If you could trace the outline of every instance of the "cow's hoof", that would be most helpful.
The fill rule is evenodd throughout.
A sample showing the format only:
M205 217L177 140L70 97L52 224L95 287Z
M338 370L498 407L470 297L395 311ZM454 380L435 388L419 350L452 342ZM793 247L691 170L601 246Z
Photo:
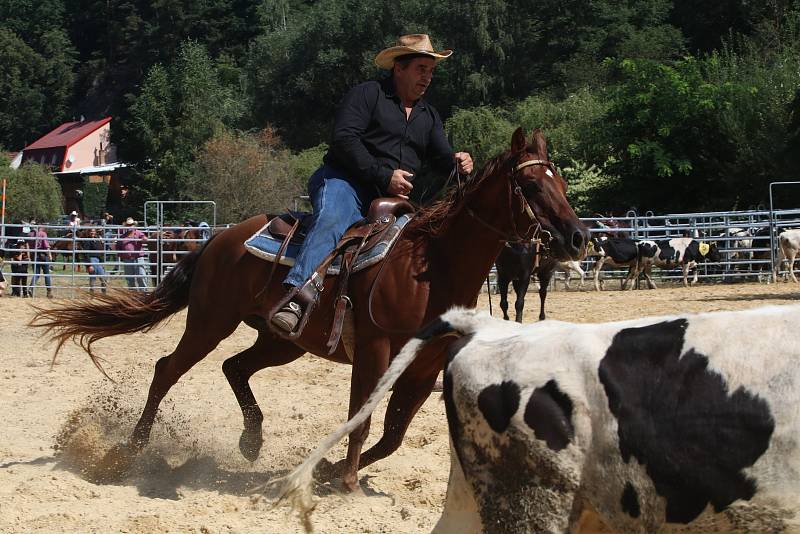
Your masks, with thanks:
M258 459L263 442L263 437L260 427L257 431L251 431L243 430L239 442L239 449L244 458L251 462L253 462Z

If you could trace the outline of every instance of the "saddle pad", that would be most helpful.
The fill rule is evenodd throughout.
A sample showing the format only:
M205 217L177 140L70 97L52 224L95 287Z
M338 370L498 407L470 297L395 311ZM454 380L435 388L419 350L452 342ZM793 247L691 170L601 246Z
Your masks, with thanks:
M380 241L370 248L361 252L354 263L353 273L379 262L383 259L403 228L411 218L412 214L404 214L398 218L391 227L387 229ZM270 236L266 230L268 225L266 225L244 242L247 251L266 261L273 262L283 242ZM300 249L300 245L290 242L280 259L279 263L288 266L293 266ZM327 275L338 275L341 267L341 255L328 267Z

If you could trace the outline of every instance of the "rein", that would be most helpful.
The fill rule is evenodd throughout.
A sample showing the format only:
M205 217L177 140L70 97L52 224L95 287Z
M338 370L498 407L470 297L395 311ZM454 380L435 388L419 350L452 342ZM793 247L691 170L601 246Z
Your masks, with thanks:
M543 165L553 169L553 163L547 160L534 159L523 162L514 167L511 179L513 186L509 191L509 204L510 224L513 229L511 233L505 232L489 223L482 218L473 210L469 206L465 206L467 213L475 220L501 237L505 241L526 242L530 241L538 245L548 241L552 238L548 231L543 229L541 224L532 209L529 202L522 192L516 177L516 173L527 167L535 165ZM525 213L535 226L532 238L528 238L519 232L514 218L513 201L512 195L516 195Z

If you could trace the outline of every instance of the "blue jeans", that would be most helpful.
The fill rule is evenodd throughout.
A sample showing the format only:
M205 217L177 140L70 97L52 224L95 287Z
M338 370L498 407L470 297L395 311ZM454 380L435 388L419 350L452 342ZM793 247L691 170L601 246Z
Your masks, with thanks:
M148 289L146 265L147 260L144 256L133 259L122 259L123 267L127 282L128 287L140 291L145 291Z
M284 280L284 285L301 286L335 247L347 228L364 217L374 196L370 194L362 187L347 180L343 173L327 165L322 165L311 177L308 184L308 190L313 209L312 219L304 242L293 266Z
M44 275L45 285L49 294L52 287L52 282L50 274L50 266L45 254L40 254L36 256L33 278L30 285L29 291L32 296L33 292L33 288L36 284L40 275Z
M99 257L90 257L89 259L94 272L89 277L89 284L90 288L94 287L96 279L100 279L99 280L104 289L107 285L106 274L103 266Z

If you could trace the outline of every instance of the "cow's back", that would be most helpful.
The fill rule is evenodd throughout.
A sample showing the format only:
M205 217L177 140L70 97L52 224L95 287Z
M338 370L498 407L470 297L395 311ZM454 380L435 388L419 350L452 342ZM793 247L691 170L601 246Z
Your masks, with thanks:
M798 507L800 458L796 444L800 375L793 326L800 322L800 306L588 325L551 322L517 329L504 338L493 325L484 335L479 331L453 355L447 369L445 398L455 453L473 492L486 532L563 532L596 513L616 532L794 532Z

